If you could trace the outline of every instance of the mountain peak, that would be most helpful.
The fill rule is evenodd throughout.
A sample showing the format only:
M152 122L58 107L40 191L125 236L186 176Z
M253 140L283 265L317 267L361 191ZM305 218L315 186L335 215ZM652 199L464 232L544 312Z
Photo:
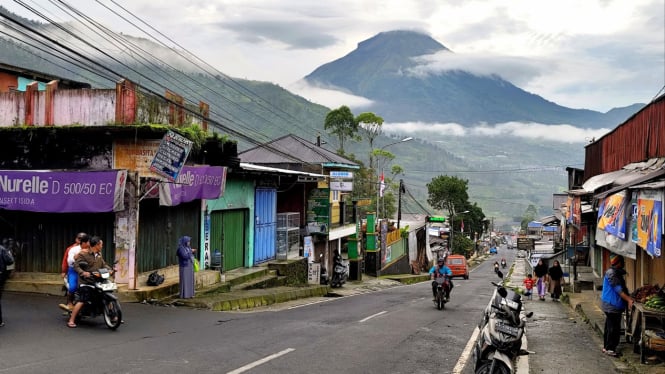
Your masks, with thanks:
M376 52L383 51L404 56L412 57L430 54L444 50L449 51L446 47L429 36L421 32L405 30L395 30L380 33L371 38L358 43L358 47L356 51L363 52Z

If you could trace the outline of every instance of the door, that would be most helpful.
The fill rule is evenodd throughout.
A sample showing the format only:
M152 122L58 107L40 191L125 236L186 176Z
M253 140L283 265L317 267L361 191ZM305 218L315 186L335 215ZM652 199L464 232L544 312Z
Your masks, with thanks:
M261 263L276 258L276 222L277 218L276 209L276 199L277 195L275 189L261 188L257 188L255 194L255 208L254 260L255 264Z
M216 211L211 213L211 230L210 237L211 253L215 253L215 251L219 249L222 255L223 269L225 271L243 267L244 263L246 236L246 210L226 210L222 211Z

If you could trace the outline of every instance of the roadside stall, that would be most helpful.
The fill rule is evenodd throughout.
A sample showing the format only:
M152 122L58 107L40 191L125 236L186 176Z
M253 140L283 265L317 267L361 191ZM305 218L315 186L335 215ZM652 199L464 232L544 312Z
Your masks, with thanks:
M640 361L646 364L648 355L657 355L661 356L665 355L665 290L661 290L656 286L646 285L634 291L633 295L635 302L632 309L626 316L626 328L625 333L627 342L632 342L634 352L640 354Z

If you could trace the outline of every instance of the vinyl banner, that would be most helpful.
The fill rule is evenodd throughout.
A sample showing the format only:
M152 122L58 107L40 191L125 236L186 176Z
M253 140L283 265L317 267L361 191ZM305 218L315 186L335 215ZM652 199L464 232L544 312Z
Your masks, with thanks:
M44 170L30 171L14 171L2 170L0 174L0 209L40 212L62 213L79 212L107 212L124 210L124 194L127 177L127 170L88 171L84 172L60 172Z
M658 190L642 190L638 193L637 210L637 237L638 239L636 244L646 250L648 254L654 257L660 257L662 245L662 228L663 198L662 191Z
M626 208L627 203L626 192L624 191L609 196L605 198L599 207L598 214L598 228L625 241L626 239Z
M159 193L160 205L167 206L173 206L199 199L216 199L223 195L226 180L227 168L218 166L184 166L177 178L175 183L165 182L160 184L159 189Z

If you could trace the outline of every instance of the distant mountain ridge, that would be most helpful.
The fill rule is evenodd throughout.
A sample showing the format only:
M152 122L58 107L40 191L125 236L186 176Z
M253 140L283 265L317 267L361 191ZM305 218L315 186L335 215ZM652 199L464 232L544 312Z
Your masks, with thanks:
M495 124L513 121L520 122L534 122L546 124L567 124L592 128L613 128L641 108L645 104L636 104L621 108L615 108L606 113L583 109L573 109L565 107L528 92L497 76L481 76L458 70L422 77L405 73L418 65L414 58L443 51L454 53L429 36L418 32L397 30L381 33L358 44L358 48L341 58L321 66L304 78L309 83L317 86L334 87L374 101L373 106L363 109L380 114L386 121L393 122L419 121L444 123L451 122L472 126L481 123Z

